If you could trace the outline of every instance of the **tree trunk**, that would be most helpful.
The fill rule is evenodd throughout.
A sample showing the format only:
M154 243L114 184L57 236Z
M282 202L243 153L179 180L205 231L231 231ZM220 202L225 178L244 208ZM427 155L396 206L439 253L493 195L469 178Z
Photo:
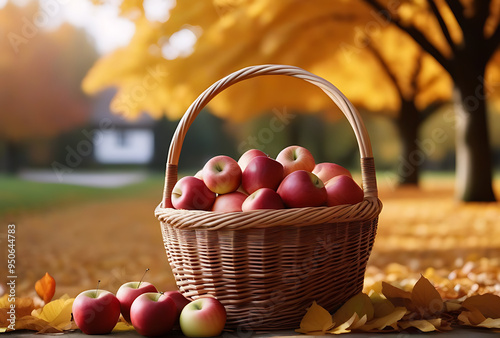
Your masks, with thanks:
M22 147L17 143L13 141L6 141L5 146L5 155L6 163L5 167L6 173L11 174L16 174L19 172L21 164L21 153Z
M398 171L399 185L418 185L420 176L420 168L424 161L425 161L426 155L418 146L418 132L421 122L419 112L414 103L414 102L403 100L401 106L401 111L399 116L397 119L397 126L401 142L401 153L399 157Z
M456 112L456 198L466 202L481 202L496 201L492 186L492 156L488 129L484 81L484 72L470 72L465 65L460 77L455 77L455 88L454 97Z

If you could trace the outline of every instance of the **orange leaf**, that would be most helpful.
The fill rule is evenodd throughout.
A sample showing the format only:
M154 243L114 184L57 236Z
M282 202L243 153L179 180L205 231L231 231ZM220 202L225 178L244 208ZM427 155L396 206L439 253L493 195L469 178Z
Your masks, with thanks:
M53 298L55 291L56 284L54 278L47 273L41 278L41 279L37 281L35 285L35 289L39 297L42 298L45 303L48 303Z
M402 290L387 283L382 281L382 294L396 307L405 307L409 310L413 310L412 301L412 293Z

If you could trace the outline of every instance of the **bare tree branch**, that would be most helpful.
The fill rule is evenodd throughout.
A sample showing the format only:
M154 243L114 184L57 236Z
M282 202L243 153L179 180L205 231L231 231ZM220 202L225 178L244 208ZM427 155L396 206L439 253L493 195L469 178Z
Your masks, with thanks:
M450 74L452 71L452 61L446 58L425 36L425 35L413 26L404 26L399 19L393 16L389 15L383 18L394 24L400 29L410 35L414 40L418 44L428 53L435 58L437 62L441 64L445 70L447 70ZM386 13L387 9L376 0L362 0L373 8L380 13Z
M460 27L462 28L465 23L466 19L464 15L464 8L461 2L456 0L445 0L448 6L452 12L456 19Z
M437 20L445 38L449 46L453 53L455 53L455 44L451 36L447 26L436 4L435 5L435 0L428 0L428 3L433 13Z
M372 42L369 38L365 38L367 39L366 47L370 50L386 73L393 84L401 99L402 100L406 100L406 96L398 82L396 75L392 70L389 65L389 64L384 58L376 46L374 46Z
M486 49L485 54L486 62L490 60L493 55L497 50L500 46L500 25L497 25L497 26L494 32L486 41Z

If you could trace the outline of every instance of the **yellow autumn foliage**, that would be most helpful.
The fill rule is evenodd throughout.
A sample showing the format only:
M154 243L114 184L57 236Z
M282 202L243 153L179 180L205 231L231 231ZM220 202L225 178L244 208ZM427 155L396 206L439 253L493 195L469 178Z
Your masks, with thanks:
M123 0L120 7L123 16L134 17L136 32L130 44L105 56L97 62L84 80L83 87L86 92L95 93L107 87L116 87L118 91L111 105L113 111L130 118L137 117L143 110L155 117L165 115L173 119L179 118L200 93L216 81L234 71L250 65L272 63L295 65L322 76L339 87L355 105L374 111L396 114L400 105L400 99L387 73L370 51L365 40L368 36L397 76L397 84L406 95L412 94L419 108L423 109L433 102L449 100L452 94L452 82L449 76L435 60L426 54L419 58L422 52L411 38L379 16L361 0L317 0L305 1L227 0L199 1L189 0L177 2L166 22L151 22L146 19L141 0ZM283 77L265 77L243 82L220 94L209 106L216 115L234 120L244 120L260 112L285 105L293 110L313 112L322 111L336 111L329 99L320 91L309 85ZM445 55L450 55L449 46L426 1L399 2L388 14L401 18L403 23L411 24L424 32L426 37ZM186 29L196 36L193 54L169 60L161 51L168 46L173 35ZM462 40L462 33L450 10L442 0L436 3L454 41ZM494 11L500 1L493 1L492 14L485 29L486 35L498 21L498 11ZM414 74L418 65L418 75Z

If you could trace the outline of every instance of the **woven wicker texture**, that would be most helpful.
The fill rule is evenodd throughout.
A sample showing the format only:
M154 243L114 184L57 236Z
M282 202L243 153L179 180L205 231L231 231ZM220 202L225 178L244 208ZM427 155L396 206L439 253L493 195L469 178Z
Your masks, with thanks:
M188 109L181 120L172 139L167 160L166 175L163 200L154 212L160 221L167 256L179 289L186 297L194 299L209 294L214 296L224 304L228 315L226 328L269 329L297 328L309 304L314 300L331 312L362 289L365 269L375 237L378 218L382 205L378 198L375 171L370 141L365 126L357 111L343 94L329 82L300 68L280 65L263 65L245 68L219 80L198 97ZM285 75L300 78L321 88L343 112L353 129L360 149L364 199L360 204L332 207L304 208L244 212L216 213L207 211L177 210L169 208L171 192L177 180L177 166L183 141L189 127L198 114L209 101L224 89L240 81L263 75Z

